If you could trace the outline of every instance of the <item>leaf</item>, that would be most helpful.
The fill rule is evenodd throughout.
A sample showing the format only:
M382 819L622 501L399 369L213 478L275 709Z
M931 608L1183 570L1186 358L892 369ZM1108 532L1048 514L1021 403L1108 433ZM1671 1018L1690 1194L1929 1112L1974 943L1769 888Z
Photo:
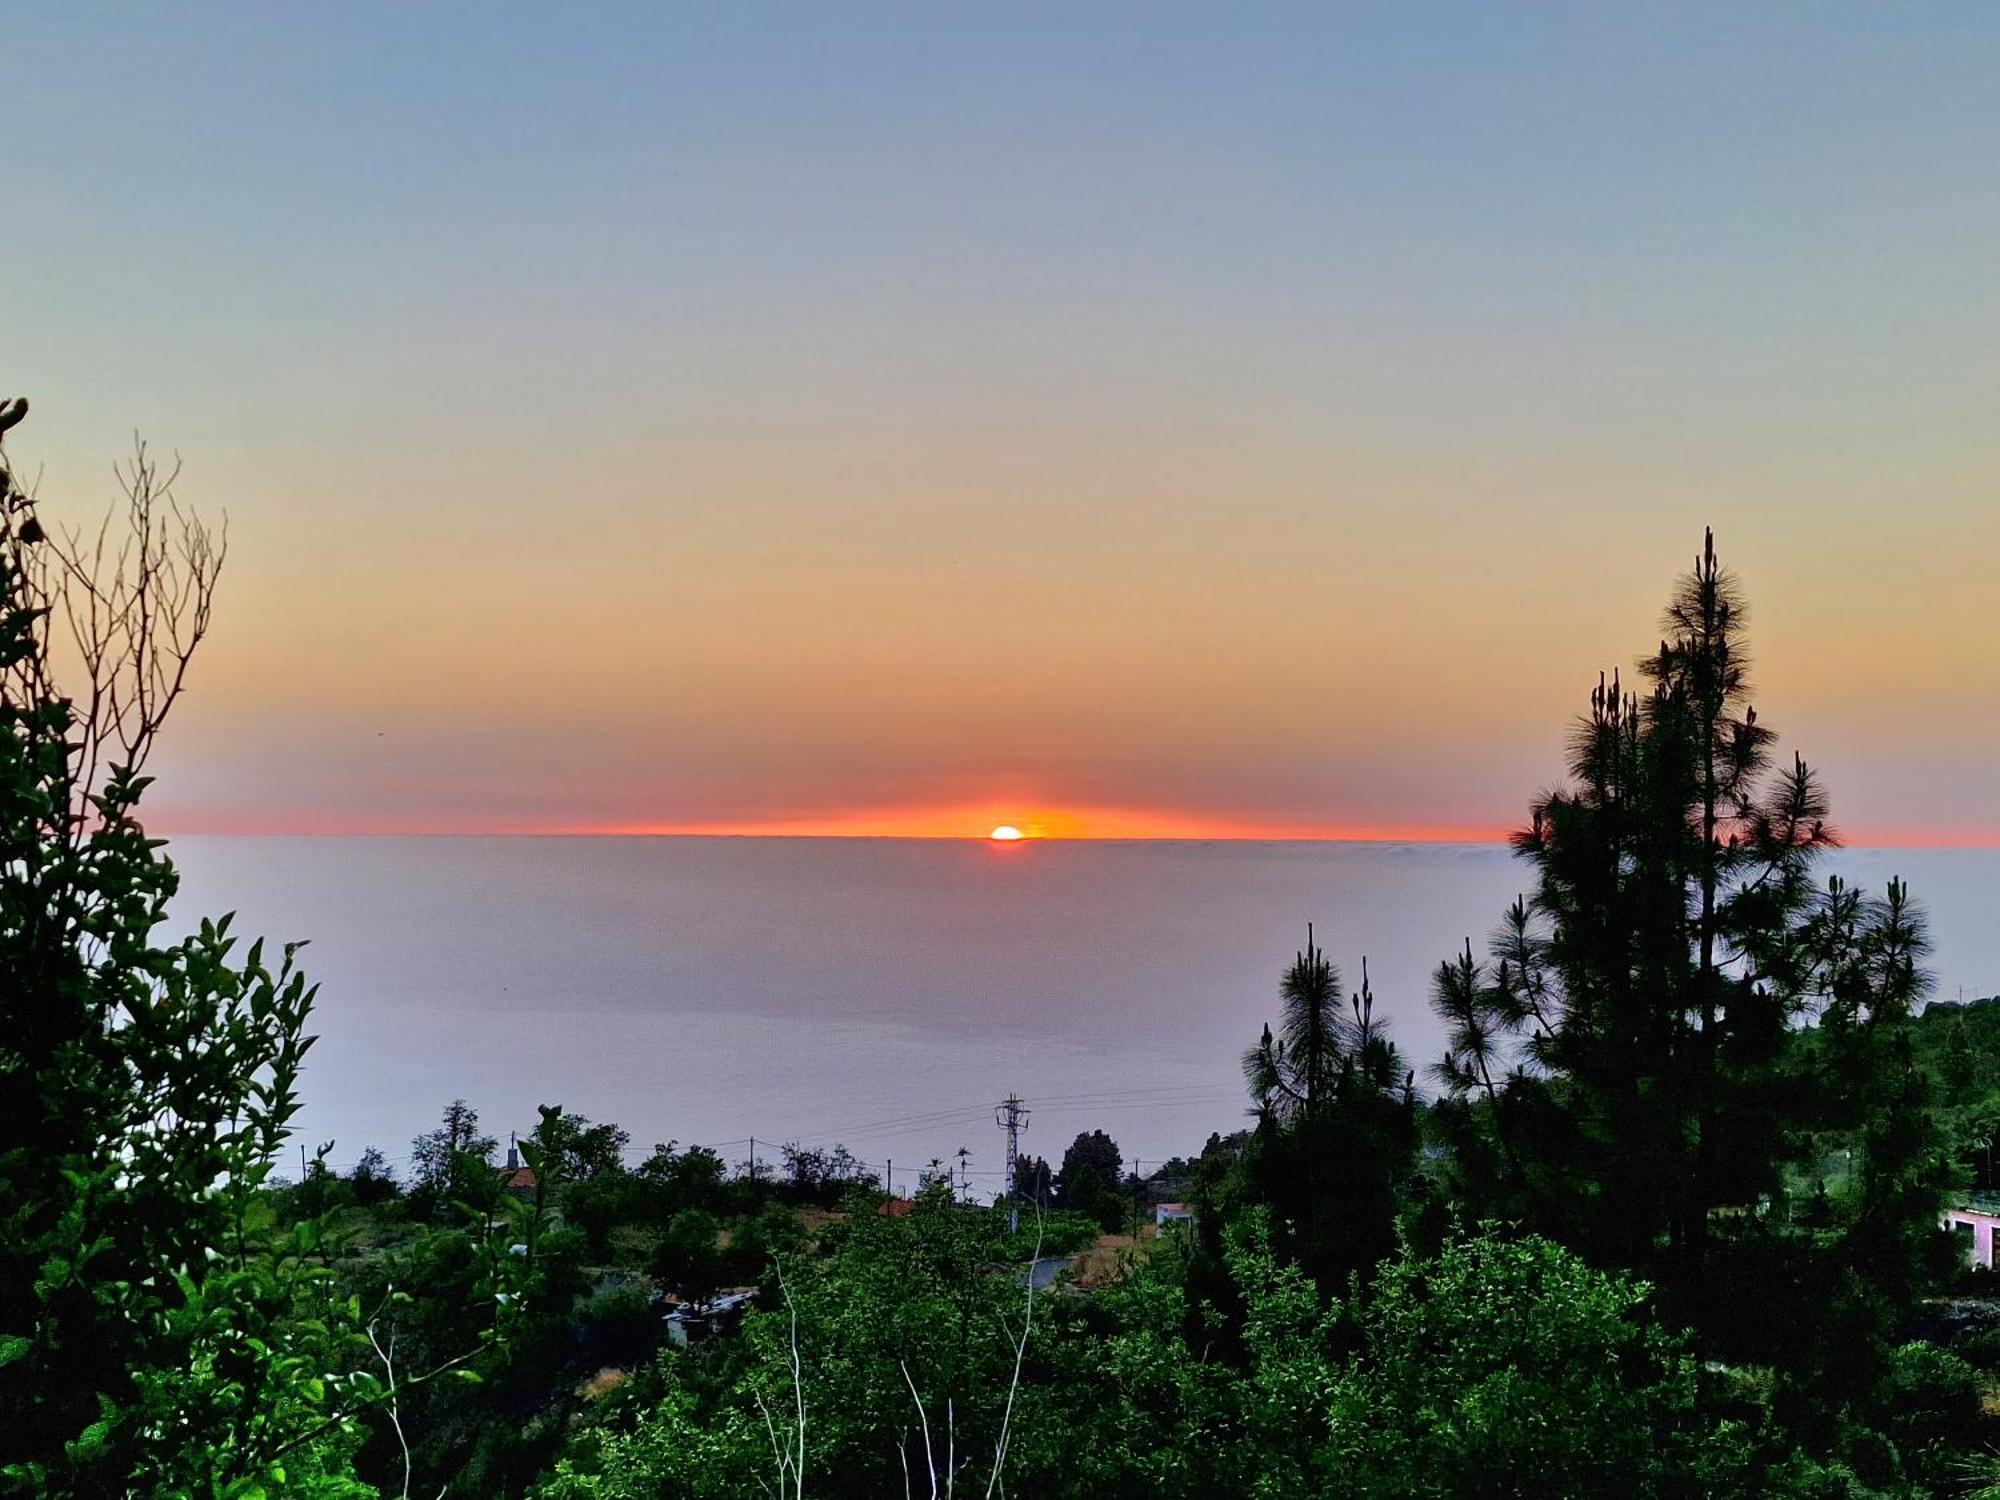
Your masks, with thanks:
M0 1335L0 1366L6 1366L24 1358L33 1347L33 1342L31 1338L19 1335Z
M112 1425L112 1416L106 1415L88 1426L75 1438L66 1443L65 1448L72 1461L86 1462L101 1455L105 1448Z

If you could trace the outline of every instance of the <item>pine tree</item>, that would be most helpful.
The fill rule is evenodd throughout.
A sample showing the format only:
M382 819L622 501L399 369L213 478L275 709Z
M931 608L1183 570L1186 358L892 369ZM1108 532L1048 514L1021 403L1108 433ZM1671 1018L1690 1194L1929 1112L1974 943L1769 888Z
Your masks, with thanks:
M1644 692L1602 678L1573 737L1566 782L1537 799L1513 847L1536 871L1535 891L1508 911L1485 962L1466 952L1439 970L1432 1003L1449 1027L1447 1055L1434 1071L1453 1102L1440 1114L1456 1133L1461 1207L1470 1216L1501 1214L1572 1243L1603 1264L1636 1268L1661 1283L1668 1307L1703 1329L1715 1348L1804 1367L1814 1363L1810 1299L1835 1295L1829 1268L1840 1258L1858 1274L1871 1328L1915 1293L1934 1237L1943 1158L1923 1124L1924 1082L1908 1058L1907 1018L1924 989L1922 920L1901 884L1873 903L1837 882L1816 886L1812 866L1836 842L1819 780L1800 757L1776 766L1773 735L1750 704L1743 594L1716 558L1712 537L1669 601L1660 648L1641 663ZM1813 1131L1848 1138L1859 1162L1855 1191L1841 1200L1839 1247L1793 1223L1788 1206Z
M1361 987L1342 1004L1340 974L1316 944L1309 926L1308 941L1281 978L1279 1027L1266 1026L1243 1062L1257 1127L1242 1167L1252 1194L1275 1210L1280 1247L1327 1288L1344 1288L1350 1274L1370 1270L1394 1245L1398 1193L1415 1157L1414 1083L1377 1012L1364 961Z

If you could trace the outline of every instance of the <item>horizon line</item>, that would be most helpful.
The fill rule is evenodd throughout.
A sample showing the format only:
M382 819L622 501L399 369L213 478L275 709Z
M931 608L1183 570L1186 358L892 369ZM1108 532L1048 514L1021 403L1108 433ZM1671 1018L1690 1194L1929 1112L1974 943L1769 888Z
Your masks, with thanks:
M252 825L233 821L178 823L170 818L147 828L161 838L359 838L788 840L996 844L988 833L791 825L597 826L372 826L364 823ZM1427 825L1322 829L1188 829L1151 832L1037 832L999 846L1010 848L1028 844L1145 844L1149 843L1272 844L1403 844L1506 848L1515 830L1463 825ZM1836 849L2000 851L2000 829L1954 832L1866 830L1841 837Z

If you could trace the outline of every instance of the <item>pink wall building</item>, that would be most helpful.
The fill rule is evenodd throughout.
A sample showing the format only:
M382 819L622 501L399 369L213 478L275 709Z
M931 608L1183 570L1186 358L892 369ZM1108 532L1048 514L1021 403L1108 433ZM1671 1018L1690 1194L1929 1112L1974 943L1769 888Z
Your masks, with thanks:
M1995 1231L2000 1228L2000 1213L1981 1208L1957 1206L1945 1210L1945 1224L1958 1234L1970 1261L1975 1266L1990 1269L1994 1268Z

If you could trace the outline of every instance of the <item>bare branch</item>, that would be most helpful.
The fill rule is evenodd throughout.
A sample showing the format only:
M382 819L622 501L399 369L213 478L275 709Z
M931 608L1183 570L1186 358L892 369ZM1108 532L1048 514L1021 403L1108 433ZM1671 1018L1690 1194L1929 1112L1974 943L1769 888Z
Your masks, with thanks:
M377 1335L375 1321L371 1319L366 1328L367 1336L385 1370L387 1386L387 1412L403 1455L403 1484L400 1494L401 1500L409 1500L410 1485L412 1481L412 1455L400 1418L399 1395L393 1359L396 1332L392 1324L388 1345L386 1350Z
M1028 1277L1024 1321L1019 1339L1015 1341L1015 1359L1000 1431L996 1441L994 1460L985 1494L990 1500L1000 1486L1007 1450L1011 1435L1011 1420L1019 1387L1026 1348L1031 1331L1034 1300L1034 1264L1040 1260L1045 1233L1045 1219L1038 1199L1036 1203L1037 1239Z
M918 1410L924 1442L926 1467L930 1478L932 1500L938 1500L939 1486L927 1414L905 1361L899 1360L899 1366Z

